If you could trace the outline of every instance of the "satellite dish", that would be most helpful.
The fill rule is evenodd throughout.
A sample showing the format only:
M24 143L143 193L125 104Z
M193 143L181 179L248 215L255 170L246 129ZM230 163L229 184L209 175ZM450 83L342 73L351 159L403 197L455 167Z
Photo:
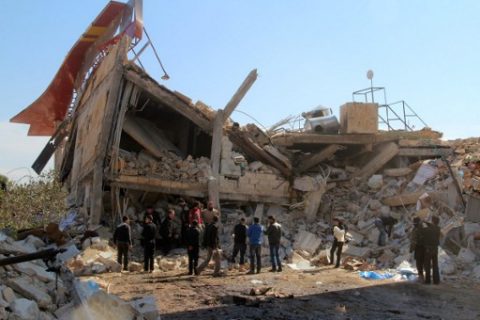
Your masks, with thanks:
M367 73L367 77L370 81L371 79L372 81L374 74L372 70L368 70Z

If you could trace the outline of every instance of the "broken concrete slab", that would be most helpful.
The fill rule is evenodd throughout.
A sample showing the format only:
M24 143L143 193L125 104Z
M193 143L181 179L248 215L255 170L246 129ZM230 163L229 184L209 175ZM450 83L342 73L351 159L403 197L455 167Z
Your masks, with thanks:
M347 244L345 250L343 250L343 253L348 256L351 256L364 258L368 257L371 252L371 249L367 247L359 247Z
M321 239L314 234L310 232L303 230L302 230L296 234L294 242L294 249L300 250L304 250L310 253L311 254L315 253L315 252L321 244L322 243L322 239Z
M355 177L366 178L370 177L372 175L382 168L385 164L398 154L399 148L397 144L393 142L389 142L381 146L378 150L367 163L366 165L362 167L359 171L354 174Z
M300 191L307 192L313 191L318 189L318 183L316 179L310 176L303 176L301 177L296 177L294 181L293 188Z
M14 269L21 273L26 274L39 280L44 282L55 281L55 273L46 271L46 267L39 266L39 265L33 262L22 262L24 263L15 264L13 265Z
M130 302L131 304L140 314L142 316L147 320L159 320L160 316L159 317L160 311L158 307L154 296L146 296L139 299L136 299Z
M17 298L12 288L11 288L7 286L3 288L2 293L4 300L10 304L11 303L15 300L17 299Z
M39 288L32 283L31 279L24 277L19 277L17 278L9 279L6 284L24 297L34 300L40 308L48 308L52 306L52 300L51 296L46 293L45 290Z
M28 299L21 298L13 301L10 307L12 311L8 319L11 320L39 320L40 311L36 302Z

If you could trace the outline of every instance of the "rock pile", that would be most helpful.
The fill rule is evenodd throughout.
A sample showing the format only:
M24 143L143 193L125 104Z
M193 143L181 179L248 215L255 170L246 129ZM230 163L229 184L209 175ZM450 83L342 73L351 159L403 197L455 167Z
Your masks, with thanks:
M67 283L64 278L56 278L55 273L51 272L47 272L47 266L43 260L34 260L15 264L7 265L0 268L0 319L24 319L28 320L47 319L55 319L54 312L61 306L72 300ZM0 259L19 255L32 253L47 248L44 242L40 239L32 235L21 241L15 241L11 238L3 234L0 234Z

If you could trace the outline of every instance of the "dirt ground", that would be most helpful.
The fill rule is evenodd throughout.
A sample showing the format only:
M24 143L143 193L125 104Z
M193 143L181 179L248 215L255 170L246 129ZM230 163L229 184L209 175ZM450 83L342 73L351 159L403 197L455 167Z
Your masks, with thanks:
M426 285L413 282L396 282L392 280L362 280L357 273L341 269L334 269L328 266L311 271L296 271L288 269L281 273L270 273L266 267L260 274L250 275L234 270L227 272L226 276L215 278L211 276L211 271L207 270L200 276L188 276L185 271L162 272L158 271L151 274L136 273L118 274L120 273L104 274L97 280L107 286L109 292L127 300L148 295L154 295L160 308L163 320L208 319L216 320L225 319L235 320L240 319L393 319L480 319L480 305L479 301L480 285L473 283L444 282L439 285Z

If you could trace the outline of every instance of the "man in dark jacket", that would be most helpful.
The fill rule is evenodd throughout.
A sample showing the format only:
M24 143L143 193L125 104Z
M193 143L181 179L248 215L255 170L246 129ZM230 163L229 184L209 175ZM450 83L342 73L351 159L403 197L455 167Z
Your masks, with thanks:
M164 255L167 255L170 251L174 243L178 238L178 231L174 220L175 218L175 211L172 209L168 209L167 216L162 223L160 229L160 234L162 238L162 250Z
M189 229L189 213L190 209L189 209L187 204L183 198L178 199L178 205L180 210L177 212L179 215L181 223L181 241L183 245L186 245L187 230Z
M279 251L281 238L282 234L281 225L277 222L273 216L268 216L268 226L265 233L268 237L270 252L270 256L272 267L271 272L277 272L275 271L282 272L282 266L281 261L279 257Z
M424 227L423 223L419 217L415 217L413 220L413 229L410 238L410 252L414 254L414 258L416 262L416 266L419 279L419 281L424 281L424 259L425 255L424 236L425 227Z
M221 260L219 247L218 226L217 228L218 217L214 216L211 223L207 225L206 229L204 234L203 245L208 251L207 256L204 262L199 266L197 270L199 275L203 271L213 257L215 264L214 271L213 275L216 276L220 275L220 264Z
M146 216L145 221L141 235L143 239L144 251L144 272L153 272L154 268L154 263L155 243L156 227L152 220L151 216Z
M436 216L432 216L432 223L428 225L424 232L425 258L424 262L425 272L425 283L430 285L431 281L431 273L433 269L433 284L439 284L440 280L439 270L438 263L438 247L440 242L440 238L441 232L439 226L439 218Z
M122 264L123 259L123 270L128 272L128 258L129 250L133 244L131 234L131 230L129 224L129 220L127 216L122 217L122 223L117 226L114 233L113 240L117 248L117 263Z
M246 245L247 233L247 227L245 224L245 218L242 217L239 223L234 227L234 231L233 235L234 239L234 245L232 257L232 263L235 263L235 260L238 253L240 253L240 271L243 271L244 259L246 251L247 243Z
M198 221L194 220L185 235L185 239L187 247L188 252L189 270L189 275L194 275L192 274L198 275L198 271L197 269L198 265L199 249L199 244L200 232L198 226Z

